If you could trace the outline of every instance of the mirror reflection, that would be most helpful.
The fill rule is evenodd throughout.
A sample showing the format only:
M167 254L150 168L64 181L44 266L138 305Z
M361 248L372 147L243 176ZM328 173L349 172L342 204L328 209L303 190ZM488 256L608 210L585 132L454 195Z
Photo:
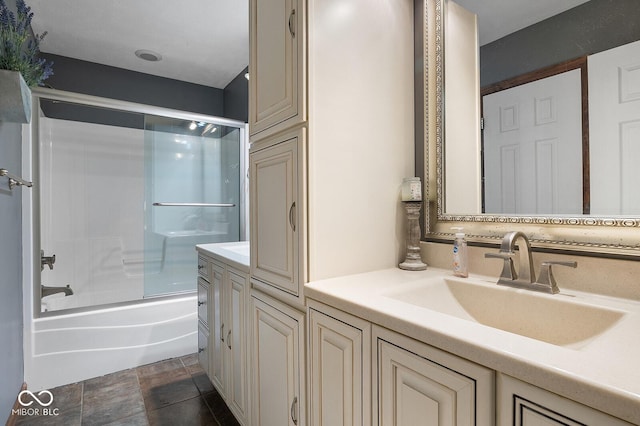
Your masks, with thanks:
M585 215L612 216L640 216L640 192L635 189L639 179L636 172L640 163L640 12L635 0L502 1L448 0L445 4L444 34L445 46L445 79L442 211L447 214L474 214L570 216Z

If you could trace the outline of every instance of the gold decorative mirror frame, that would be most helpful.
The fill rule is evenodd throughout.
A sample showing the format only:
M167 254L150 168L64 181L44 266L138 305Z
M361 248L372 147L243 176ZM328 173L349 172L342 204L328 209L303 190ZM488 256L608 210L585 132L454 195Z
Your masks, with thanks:
M424 87L422 100L416 99L416 108L423 108L423 123L416 123L416 136L424 134L423 140L418 136L416 144L417 172L424 180L424 229L423 240L441 242L453 240L452 227L463 227L470 243L497 244L506 232L517 230L525 232L530 238L535 250L558 250L607 257L640 258L640 217L568 216L541 216L535 215L519 216L485 214L469 215L458 215L446 214L443 210L445 193L443 189L444 163L444 95L446 90L444 78L444 0L424 0L422 36L424 65Z

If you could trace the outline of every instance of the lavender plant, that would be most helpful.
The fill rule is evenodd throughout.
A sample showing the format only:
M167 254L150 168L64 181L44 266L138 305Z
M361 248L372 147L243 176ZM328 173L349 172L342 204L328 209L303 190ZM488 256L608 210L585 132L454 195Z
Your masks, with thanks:
M40 35L36 34L32 36L31 23L34 14L24 0L16 0L17 15L9 10L4 0L0 0L0 69L19 71L22 75L27 85L32 86L42 85L44 80L53 74L52 62L39 57L39 51L40 42L47 36L46 32Z

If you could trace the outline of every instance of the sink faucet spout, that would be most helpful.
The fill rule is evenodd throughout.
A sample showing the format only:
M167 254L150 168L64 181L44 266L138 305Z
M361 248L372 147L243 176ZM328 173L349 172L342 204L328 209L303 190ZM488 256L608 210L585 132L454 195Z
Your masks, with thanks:
M501 245L500 252L506 254L513 254L517 244L520 253L519 256L519 266L516 278L519 281L534 283L535 281L535 272L533 264L533 259L530 242L525 234L519 231L514 231L506 234L503 239Z

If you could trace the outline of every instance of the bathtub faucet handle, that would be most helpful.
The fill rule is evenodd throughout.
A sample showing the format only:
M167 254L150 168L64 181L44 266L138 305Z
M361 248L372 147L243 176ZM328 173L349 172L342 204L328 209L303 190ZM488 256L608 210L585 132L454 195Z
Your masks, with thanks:
M45 256L44 254L44 250L41 250L41 271L44 270L45 265L47 265L51 271L53 267L54 262L55 264L56 258L55 254L51 256Z

